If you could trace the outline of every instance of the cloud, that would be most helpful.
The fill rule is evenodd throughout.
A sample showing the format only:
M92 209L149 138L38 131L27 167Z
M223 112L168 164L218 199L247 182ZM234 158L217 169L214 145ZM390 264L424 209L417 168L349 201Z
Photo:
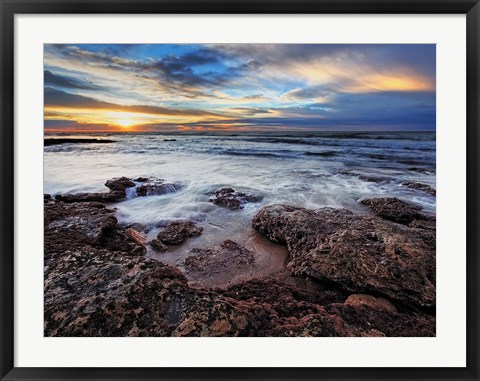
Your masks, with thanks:
M52 73L52 72L44 69L44 80L45 86L51 86L64 88L79 89L93 90L97 90L100 88L89 81L83 81L76 79L72 77L64 76Z
M273 127L332 128L336 125L369 128L374 125L386 128L403 124L405 128L435 128L435 46L408 44L395 45L369 44L215 44L204 45L192 44L179 45L165 44L152 45L90 44L78 45L46 44L45 49L45 119L50 120L75 120L82 124L114 124L152 129L163 126L193 128L208 126L243 128L257 124Z
M47 87L44 92L45 108L59 108L82 109L107 110L114 111L151 114L156 115L183 116L222 116L218 114L204 110L188 109L175 109L157 106L141 105L121 105L100 101L87 97L62 91Z

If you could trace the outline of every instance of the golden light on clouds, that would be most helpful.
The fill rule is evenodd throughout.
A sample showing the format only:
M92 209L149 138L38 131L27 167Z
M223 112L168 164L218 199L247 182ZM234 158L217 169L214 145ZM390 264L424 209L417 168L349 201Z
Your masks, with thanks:
M153 131L157 130L229 128L234 129L269 127L274 130L282 127L301 128L380 128L435 129L435 95L436 85L435 46L418 44L194 44L134 44L126 46L113 44L46 44L44 52L45 129L102 129L110 131Z
M45 107L45 120L63 120L67 119L75 121L80 124L90 124L115 126L124 128L142 125L178 123L196 123L202 121L220 121L229 119L225 116L208 114L190 115L186 113L185 115L168 115L148 113L109 110L107 109L97 109L58 107Z

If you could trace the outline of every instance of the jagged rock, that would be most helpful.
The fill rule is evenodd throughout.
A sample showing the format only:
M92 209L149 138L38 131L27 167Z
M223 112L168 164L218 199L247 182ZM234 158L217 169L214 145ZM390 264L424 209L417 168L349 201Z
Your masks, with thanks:
M402 185L411 189L418 190L434 196L436 196L436 189L426 184L424 184L412 181L405 181L401 183Z
M236 192L233 188L223 188L215 192L215 196L211 197L210 201L217 205L225 207L234 210L242 209L245 203L250 202L256 202L261 201L261 197L240 192Z
M122 201L125 197L125 193L123 192L112 191L107 193L87 193L65 194L57 194L55 197L56 200L65 202L65 203L88 202L92 202L109 203Z
M136 195L141 196L159 195L176 192L182 188L181 185L168 183L165 183L164 180L153 177L148 178L140 177L134 180L124 177L109 179L105 184L111 191L104 193L87 193L65 194L59 194L55 197L57 200L69 203L78 202L95 202L108 203L119 202L123 200L127 197L126 193L126 189L136 187L135 190ZM142 183L137 186L134 181Z
M187 238L200 235L204 228L197 226L193 222L189 221L175 221L169 223L164 229L157 234L157 239L163 243L167 245L177 245L184 242Z
M432 220L433 218L420 212L421 207L401 200L395 197L391 198L379 198L365 199L359 202L369 207L378 217L389 220L402 224L408 224L416 220Z
M155 238L156 239L151 240L150 242L150 246L156 251L161 252L165 252L169 250L168 246L163 243L159 240Z
M376 336L399 337L430 337L435 336L436 332L435 317L424 313L416 312L412 312L404 313L381 310L367 306L352 306L334 303L324 307L326 312L334 316L342 322L342 325L338 328L340 335L351 336Z
M114 211L106 208L104 204L92 202L73 203L53 202L45 205L44 212L45 234L45 248L46 252L60 252L71 250L76 247L87 245L94 247L100 247L107 248L111 250L123 251L131 255L140 255L145 252L145 248L140 245L129 237L123 230L118 227L117 220L114 215Z
M128 236L138 239L137 233L128 233L118 225L112 211L99 203L79 203L69 204L54 201L45 205L44 336L95 336L99 337L132 336L425 336L435 336L435 317L422 313L405 313L376 309L367 304L355 305L345 302L346 296L342 290L330 290L311 292L292 287L275 280L250 280L225 289L206 290L191 287L179 269L144 256L131 255L135 248L140 246ZM227 242L228 250L243 252L242 246Z
M377 298L373 296L365 294L353 294L348 297L344 303L344 305L352 307L366 306L372 309L381 311L385 311L394 313L398 311L395 306L391 302L386 299L382 298Z
M147 240L146 236L141 233L137 230L133 228L127 228L125 231L126 235L140 246L145 246L147 242Z
M130 179L125 177L122 177L118 178L114 178L106 181L105 186L111 190L111 191L124 192L127 188L134 187L135 183Z
M331 281L341 285L344 289L355 292L373 292L409 304L424 306L435 306L435 231L409 228L374 216L362 215L355 215L344 209L325 208L317 210L311 210L284 205L271 205L263 208L253 217L252 226L274 242L286 243L291 259L288 266L295 275L307 275L318 279Z
M140 178L136 180L142 180L140 185L136 188L136 192L138 196L144 196L161 195L176 192L183 188L179 184L169 183L165 183L163 179L159 179L154 177L147 178Z
M192 256L185 258L185 265L188 274L197 279L200 278L205 284L229 284L233 283L236 277L244 278L246 276L251 275L254 267L254 255L252 251L230 240L226 240L221 244L215 245L211 248L195 248L191 250Z

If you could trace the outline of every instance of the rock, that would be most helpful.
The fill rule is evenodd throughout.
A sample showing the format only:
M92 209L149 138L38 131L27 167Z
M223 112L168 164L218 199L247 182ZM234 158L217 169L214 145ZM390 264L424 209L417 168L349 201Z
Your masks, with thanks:
M111 191L124 192L127 188L134 187L135 183L130 179L125 177L122 177L118 178L114 178L106 181L105 186L111 190Z
M128 223L124 225L125 229L131 228L136 230L139 232L143 232L148 233L149 229L148 227L138 222L131 222L133 223Z
M169 223L163 230L158 233L157 238L159 240L165 244L170 245L177 245L184 242L187 238L200 235L204 228L196 226L194 222L188 221L175 221Z
M341 285L344 289L355 292L373 292L407 304L423 306L435 306L435 231L409 228L374 216L362 215L355 215L344 209L325 208L317 210L311 210L284 205L271 205L263 208L253 217L252 226L273 241L286 244L291 258L288 267L295 275L309 276Z
M237 192L231 188L223 188L215 192L215 196L211 197L209 201L213 202L214 204L228 208L234 210L242 209L245 203L250 202L256 202L261 201L261 197L247 194L241 192Z
M57 194L55 197L56 200L66 202L64 203L87 202L91 202L110 203L122 201L126 197L124 192L113 191L108 193L87 193L65 194Z
M392 303L386 299L382 298L376 298L370 295L364 294L351 294L346 300L343 304L351 307L366 306L372 309L389 312L396 313L397 311L396 307Z
M103 248L107 248L111 250L123 251L131 255L141 255L145 252L145 248L137 242L129 237L117 224L117 220L114 215L114 211L106 208L103 204L93 202L71 203L55 202L45 205L44 210L45 242L45 249L47 252L72 250L73 248L88 245L92 247Z
M159 179L154 177L151 177L145 180L145 178L139 178L143 180L140 185L136 188L136 192L138 196L145 196L160 195L177 192L182 188L180 185L171 183L165 183L163 179Z
M165 142L173 142L177 141L177 139L164 139Z
M372 182L379 183L387 181L388 181L392 180L386 177L378 176L373 175L356 173L356 172L342 170L337 173L347 176L350 176L359 178L361 180L368 182Z
M377 309L359 305L354 306L333 303L324 307L326 312L331 314L344 323L338 327L339 333L346 336L371 336L404 337L434 337L436 333L435 317L424 313L416 312L403 313Z
M420 213L421 207L401 200L395 197L391 198L379 198L365 199L359 202L369 207L378 217L389 220L402 224L408 224L416 220L430 220L434 218L427 216L424 214Z
M192 288L180 270L147 257L132 255L131 248L139 245L128 236L139 237L131 231L128 235L116 222L113 212L100 203L67 203L53 201L45 205L44 336L103 337L147 336L364 336L435 336L435 317L419 312L397 312L372 308L378 304L345 303L346 296L342 290L329 290L312 292L291 287L276 280L250 280L225 289L204 289ZM243 252L240 245L227 241L222 250ZM215 256L216 248L207 249Z
M150 246L156 251L161 252L165 252L169 250L168 246L163 243L159 240L158 239L154 239L150 241Z
M412 168L408 168L408 170L419 173L424 174L430 174L434 173L434 170L430 170L425 168L415 167L410 167Z
M71 144L77 144L98 143L112 143L116 142L114 140L102 139L80 138L44 138L44 146L48 146L55 145L70 143Z
M427 193L431 195L436 196L436 189L426 184L424 184L412 181L405 181L401 183L402 185L411 189L418 190Z
M125 231L126 235L140 246L145 246L147 241L147 237L135 229L133 228L127 228Z
M96 202L107 203L120 202L126 198L126 189L137 186L134 181L142 183L135 190L138 196L160 195L175 192L182 188L180 185L176 184L165 183L164 180L153 177L148 178L140 177L134 180L124 177L110 179L104 185L109 188L111 192L105 193L88 193L66 194L59 194L55 197L57 200L69 203L78 202Z
M44 336L114 337L119 336L376 336L380 335L395 336L434 336L435 318L424 314L403 314L376 310L363 305L357 307L343 305L345 296L337 291L310 292L291 287L274 280L254 280L236 285L224 290L204 290L190 287L186 279L178 269L143 256L131 256L124 252L105 248L101 233L97 234L81 228L73 241L69 235L59 235L52 223L74 213L81 214L79 209L89 210L99 223L94 231L101 232L103 226L109 228L108 218L109 212L102 204L63 204L58 202L46 211L46 236L44 276ZM54 236L60 241L54 246L50 242ZM232 251L239 245L226 243ZM80 237L82 232L89 237Z
M221 244L215 245L211 248L195 248L191 250L192 256L185 258L185 266L189 275L196 279L201 279L202 282L209 285L234 284L237 278L240 279L251 278L252 271L254 267L254 255L252 251L230 240L226 240Z

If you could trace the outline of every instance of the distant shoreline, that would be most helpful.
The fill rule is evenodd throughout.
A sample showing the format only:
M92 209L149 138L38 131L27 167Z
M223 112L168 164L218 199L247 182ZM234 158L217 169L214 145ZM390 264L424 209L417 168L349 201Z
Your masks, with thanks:
M95 143L113 143L116 141L112 140L103 139L83 138L45 138L44 141L44 146L59 145L59 144L72 143L76 144Z

